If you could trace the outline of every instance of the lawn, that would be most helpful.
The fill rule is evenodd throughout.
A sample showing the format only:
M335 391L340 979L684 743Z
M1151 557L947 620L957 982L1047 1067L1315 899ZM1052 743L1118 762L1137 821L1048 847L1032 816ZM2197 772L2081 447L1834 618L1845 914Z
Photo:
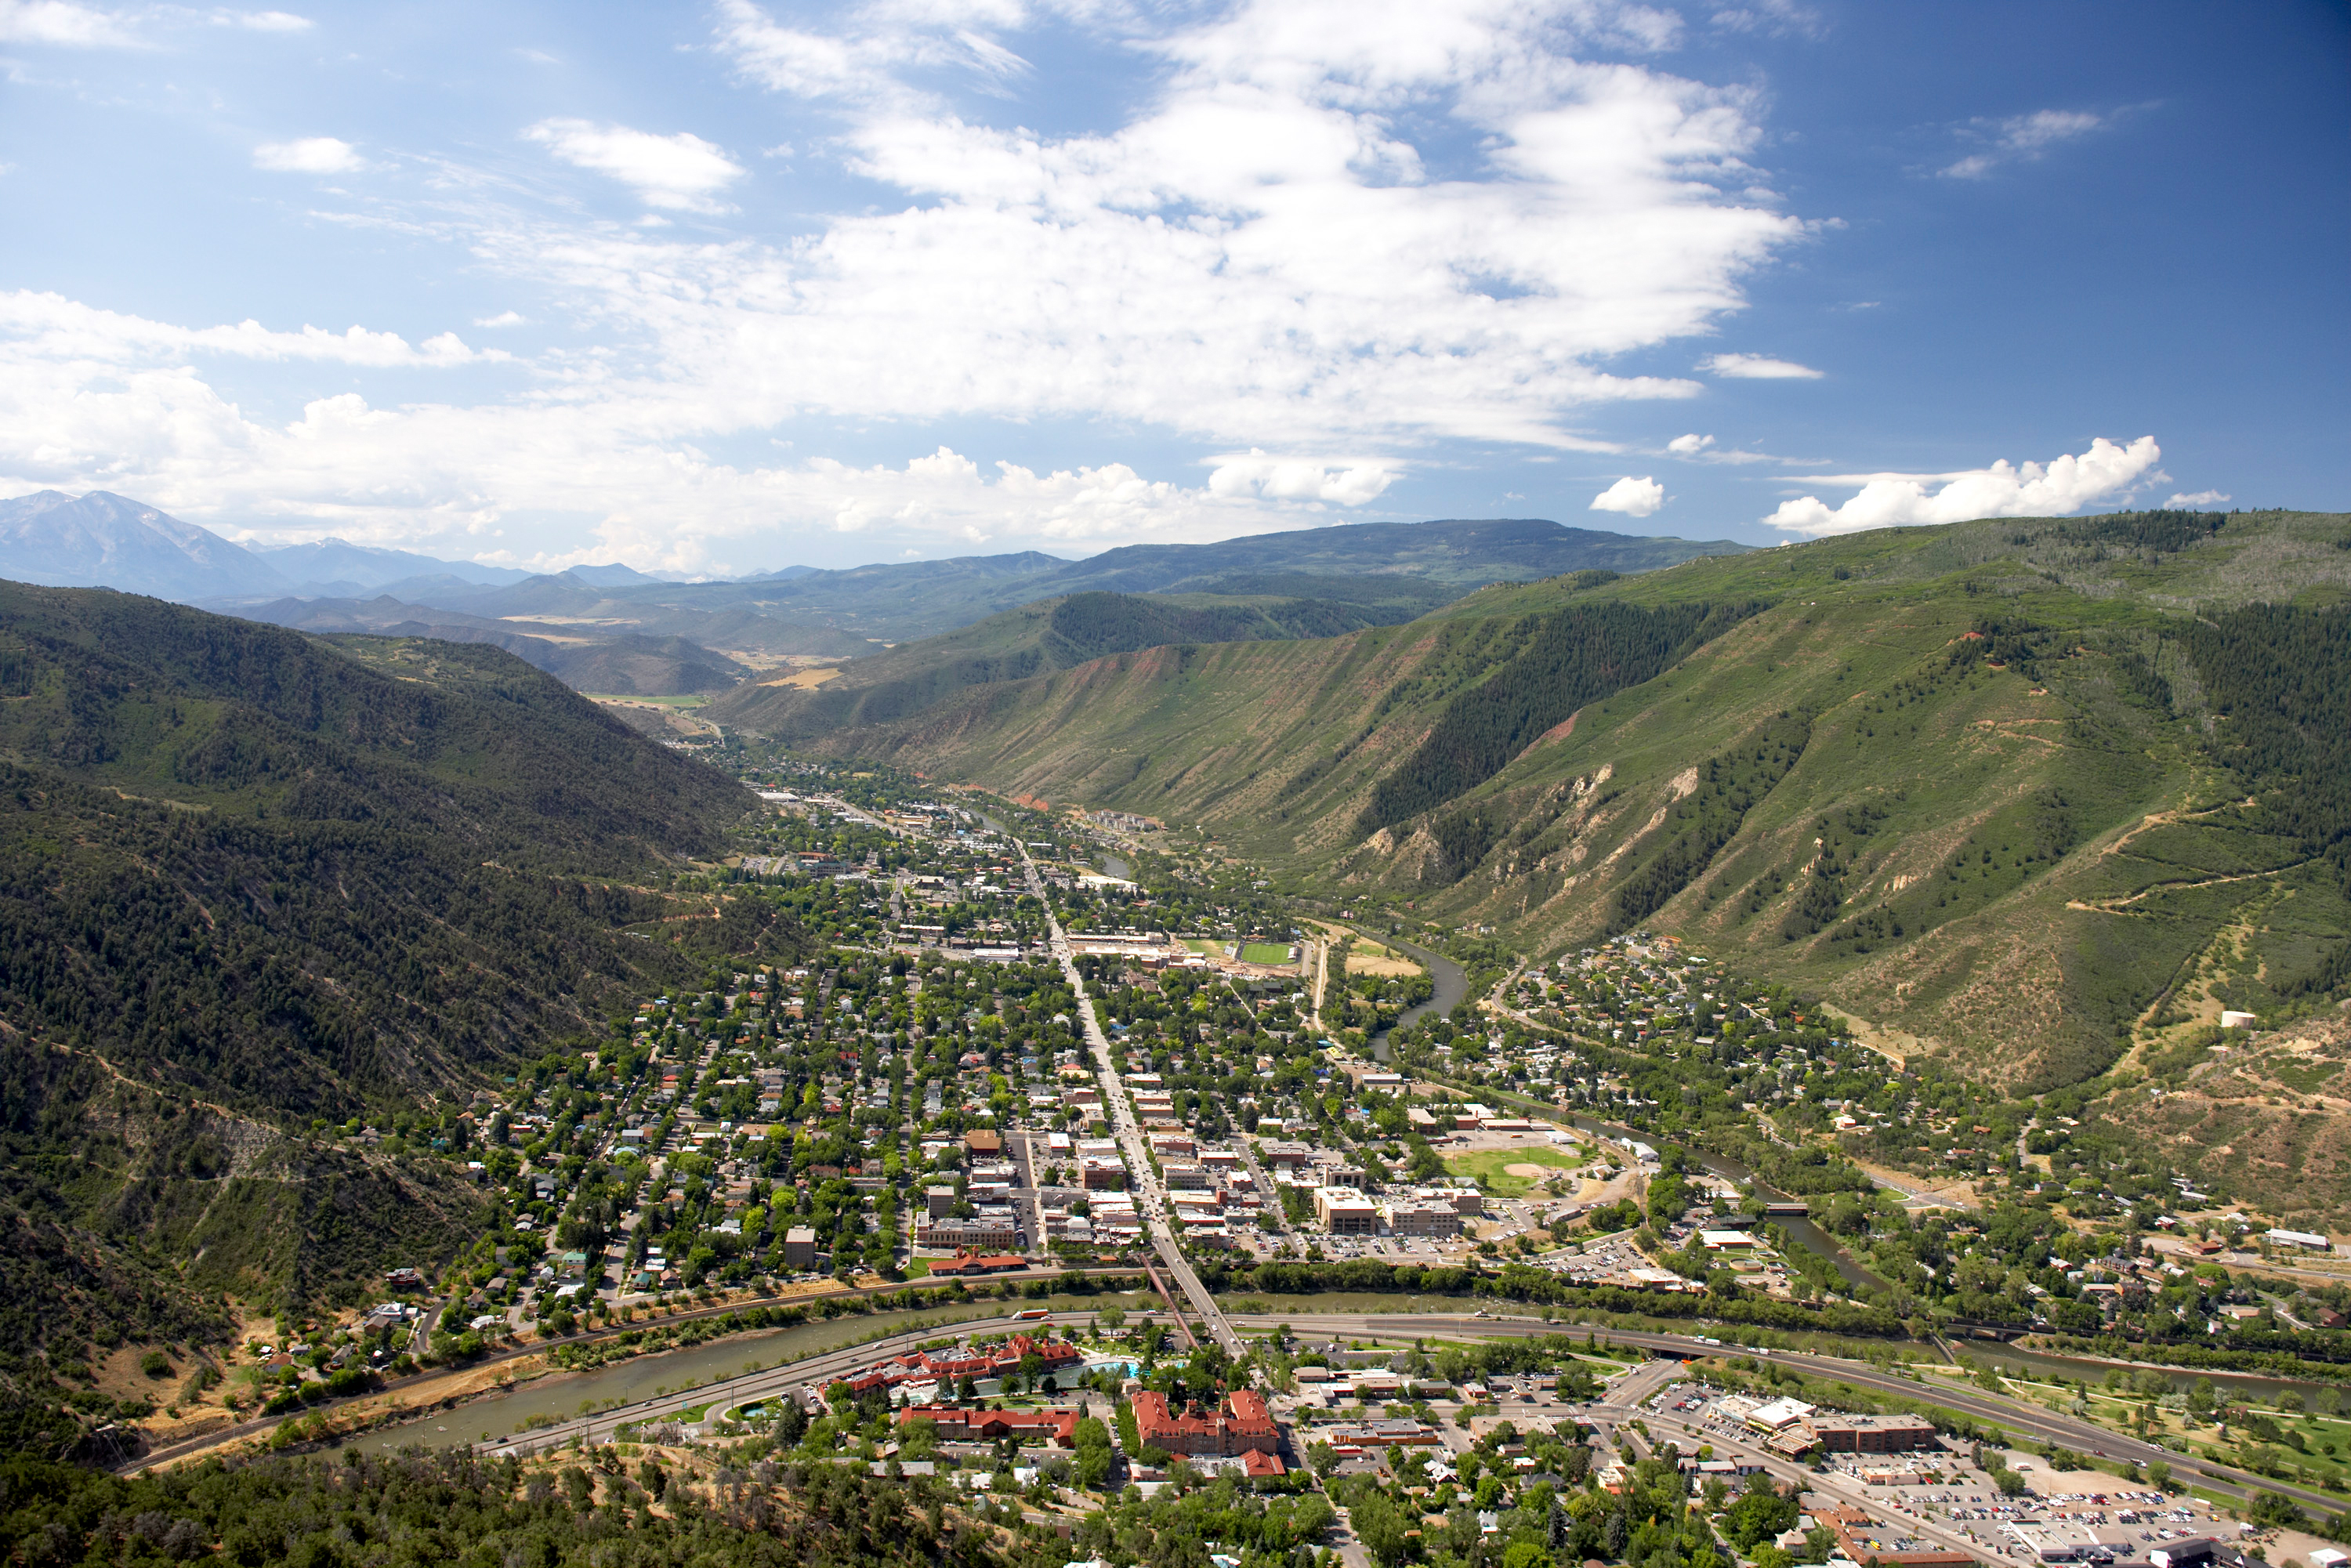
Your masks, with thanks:
M1290 945L1275 943L1251 943L1244 946L1240 955L1242 961L1255 965L1276 966L1290 963Z
M1588 1155L1580 1149L1563 1149L1547 1145L1520 1148L1497 1149L1447 1155L1443 1160L1451 1174L1474 1177L1488 1193L1505 1197L1522 1197L1544 1178L1510 1170L1509 1166L1540 1166L1572 1172L1586 1162Z
M1184 946L1193 953L1209 956L1217 956L1222 955L1227 945L1219 940L1192 937L1181 938Z

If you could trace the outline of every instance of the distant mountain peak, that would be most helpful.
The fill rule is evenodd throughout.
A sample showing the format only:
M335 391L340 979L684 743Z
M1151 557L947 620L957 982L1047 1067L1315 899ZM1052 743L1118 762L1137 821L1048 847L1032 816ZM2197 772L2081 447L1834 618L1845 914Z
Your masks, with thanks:
M290 585L276 568L255 552L208 530L171 516L153 506L99 489L77 497L46 490L0 502L0 572L14 580L49 586L105 587L182 601L283 593Z

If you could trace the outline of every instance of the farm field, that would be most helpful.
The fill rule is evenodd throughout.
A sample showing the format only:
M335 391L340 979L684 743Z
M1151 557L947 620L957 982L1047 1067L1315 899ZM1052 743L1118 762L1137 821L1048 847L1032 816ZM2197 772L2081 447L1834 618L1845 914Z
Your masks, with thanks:
M1345 967L1349 975L1367 975L1378 977L1402 977L1421 974L1422 966L1397 951L1366 939L1358 939L1348 951Z

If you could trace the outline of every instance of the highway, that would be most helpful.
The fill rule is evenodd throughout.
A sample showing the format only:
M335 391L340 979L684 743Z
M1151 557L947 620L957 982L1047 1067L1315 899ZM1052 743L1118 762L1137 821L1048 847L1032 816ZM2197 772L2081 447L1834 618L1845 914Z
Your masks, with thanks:
M2180 1455L2064 1415L1974 1389L1914 1380L1865 1363L1778 1350L1769 1359L1808 1375L1928 1403L2016 1432L2108 1458L2166 1463L2179 1480L2223 1497L2242 1500L2257 1490L2274 1490L2325 1516L2344 1511L2346 1500L2299 1484L2265 1479L2206 1458ZM700 1406L730 1404L814 1385L901 1353L928 1340L1040 1326L1007 1313L929 1326L773 1368L538 1429L510 1441L480 1445L484 1452L538 1450L580 1437L590 1443L610 1441L615 1429L627 1423L664 1419ZM1302 1334L1339 1335L1405 1344L1416 1339L1471 1340L1572 1333L1585 1325L1452 1312L1259 1314L1231 1318L1201 1316L1238 1345L1238 1329L1262 1333L1279 1324ZM1740 1354L1740 1347L1701 1343L1694 1335L1588 1327L1606 1343L1687 1358ZM123 1469L127 1473L267 1429L269 1422L256 1422L150 1455ZM1615 1413L1614 1400L1592 1411L1601 1420ZM1082 1312L1054 1314L1064 1324L1090 1315ZM1653 1427L1660 1417L1644 1413ZM1926 1521L1910 1519L1926 1534ZM1809 1485L1822 1479L1806 1471Z
M2172 1452L2098 1426L2011 1398L1938 1382L1920 1382L1855 1361L1774 1350L1767 1359L1813 1376L1928 1403L2087 1454L2168 1465L2176 1478L2225 1496L2242 1499L2254 1490L2277 1490L2307 1508L2331 1514L2345 1511L2351 1500L2297 1484L2268 1479L2211 1460ZM1407 1340L1416 1337L1532 1337L1570 1332L1583 1325L1504 1318L1476 1319L1457 1314L1311 1314L1280 1319L1295 1330ZM1600 1328L1590 1330L1610 1343L1692 1357L1743 1354L1738 1345L1702 1344L1691 1335ZM1251 1325L1274 1320L1239 1319Z
M2244 1499L2255 1489L2281 1491L2306 1508L2330 1514L2345 1510L2346 1500L2306 1487L2259 1479L2237 1469L2158 1448L2105 1428L2015 1400L1938 1384L1924 1384L1862 1363L1782 1351L1768 1359L1806 1375L1931 1404L2080 1451L2111 1458L2168 1463L2177 1479L2223 1496ZM946 1333L982 1333L1020 1326L1008 1316L932 1328L814 1357L803 1362L527 1434L528 1445L536 1449L586 1433L590 1441L605 1441L617 1425L666 1416L716 1401L730 1403L831 1378ZM1405 1344L1422 1338L1469 1339L1542 1336L1573 1332L1578 1325L1456 1313L1265 1314L1228 1319L1220 1313L1216 1321L1229 1333L1242 1327L1259 1333L1282 1323L1297 1333L1372 1338ZM1615 1329L1591 1329L1607 1343L1692 1358L1739 1353L1739 1347L1701 1344L1694 1336ZM1056 1313L1065 1323L1084 1313ZM1810 1485L1822 1479L1807 1471Z

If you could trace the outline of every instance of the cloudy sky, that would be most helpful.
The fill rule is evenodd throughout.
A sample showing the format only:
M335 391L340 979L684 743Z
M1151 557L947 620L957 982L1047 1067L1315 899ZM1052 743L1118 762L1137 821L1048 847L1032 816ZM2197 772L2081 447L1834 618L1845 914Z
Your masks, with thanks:
M2351 26L2339 5L1973 3L1957 7L1758 0L1649 5L1595 0L873 0L865 4L396 4L277 9L0 1L0 495L106 487L264 544L329 536L535 567L597 560L707 572L1199 538L1349 520L1506 516L1757 543L1897 523L2148 504L2351 506L2343 377L2351 212Z

